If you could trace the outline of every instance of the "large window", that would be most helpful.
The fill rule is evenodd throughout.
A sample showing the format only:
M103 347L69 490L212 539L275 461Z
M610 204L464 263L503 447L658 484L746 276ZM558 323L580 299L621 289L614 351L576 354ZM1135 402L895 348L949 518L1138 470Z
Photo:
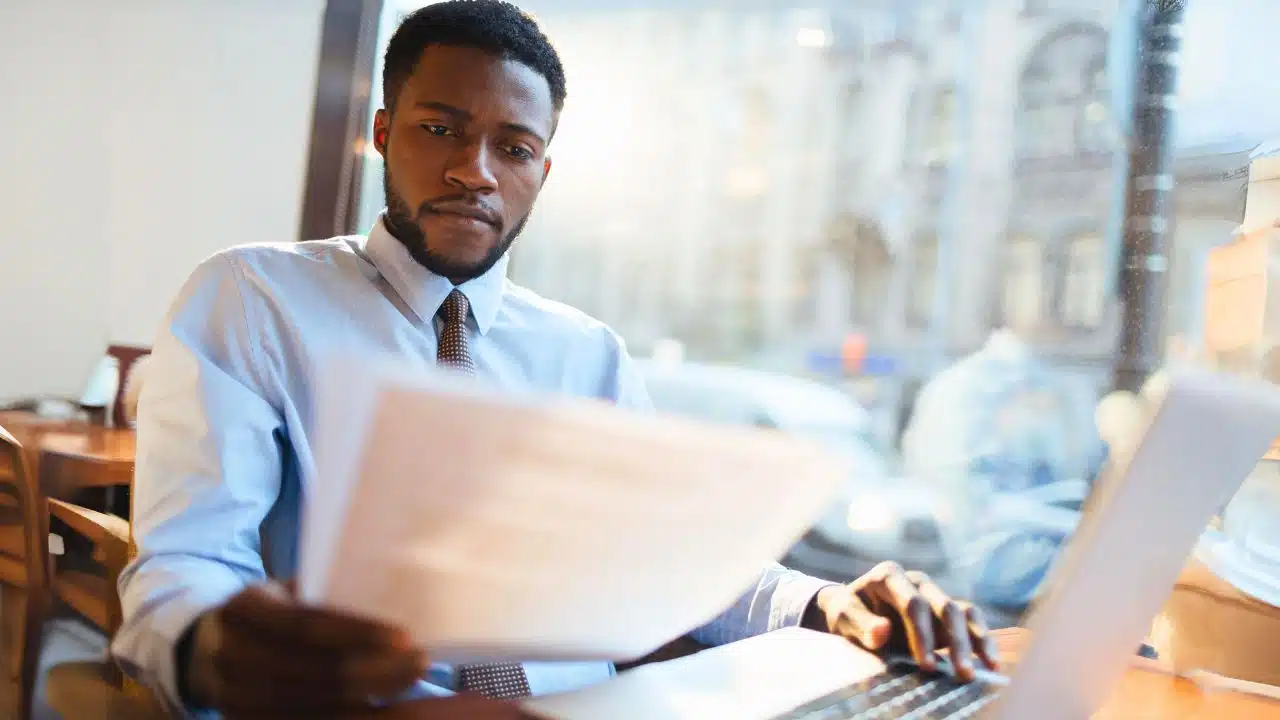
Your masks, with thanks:
M1005 325L1018 330L1037 330L1041 324L1046 291L1046 261L1044 244L1034 236L1020 234L1010 238L1005 251L1005 265L1003 270L1002 317Z
M1065 246L1064 280L1062 284L1061 305L1061 322L1064 326L1085 329L1097 328L1102 319L1107 299L1104 271L1107 266L1105 259L1105 246L1103 237L1095 232L1070 237Z
M933 319L935 302L938 293L940 252L937 233L932 231L918 231L914 236L911 251L912 262L909 297L907 305L908 321L911 326L918 329L929 327Z
M1009 610L1012 623L1040 586L1064 537L995 523L983 507L998 492L1086 493L1106 453L1094 424L1094 406L1111 381L1115 357L1098 338L1108 332L1117 244L1100 232L1121 194L1108 160L1122 146L1116 134L1106 62L1112 18L1074 3L934 3L935 14L923 13L924 2L796 2L527 0L565 61L570 95L551 151L555 168L514 251L509 280L596 317L617 331L643 366L670 361L718 381L690 383L690 391L769 399L771 418L753 414L750 423L873 446L880 488L919 490L899 517L867 511L897 502L856 488L805 537L835 563L802 568L840 580L857 574L855 557L923 564L930 547L950 585L988 607ZM383 203L381 162L370 152L365 166L360 226L373 223ZM419 3L389 1L379 45L385 45L399 13ZM689 394L658 409L679 412L722 402ZM996 550L944 545L957 537L1005 538ZM1216 233L1221 226L1179 220L1180 233ZM832 408L851 412L857 423L820 416ZM861 533L882 521L885 532L872 543ZM1191 245L1210 248L1222 239L1197 237ZM969 383L937 391L935 383Z
M1110 150L1115 144L1115 132L1110 113L1109 88L1106 69L1107 33L1096 26L1072 25L1049 35L1033 51L1020 79L1017 136L1017 154L1024 158L1071 157Z

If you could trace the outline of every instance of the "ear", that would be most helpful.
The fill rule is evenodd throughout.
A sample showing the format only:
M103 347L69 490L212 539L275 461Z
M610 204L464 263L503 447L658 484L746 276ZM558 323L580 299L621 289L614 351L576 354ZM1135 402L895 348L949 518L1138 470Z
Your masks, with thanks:
M373 132L373 143L376 151L386 160L386 154L387 142L390 130L390 120L389 113L384 109L380 109L375 112Z
M541 184L545 184L546 181L550 174L552 167L552 160L550 156L547 156L544 160L544 170Z

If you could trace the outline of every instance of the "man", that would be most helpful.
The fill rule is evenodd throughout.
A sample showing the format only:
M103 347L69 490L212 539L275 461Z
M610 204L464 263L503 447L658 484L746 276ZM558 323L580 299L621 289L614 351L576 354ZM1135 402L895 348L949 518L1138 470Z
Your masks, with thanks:
M297 604L287 586L295 568L300 508L313 477L314 371L334 352L395 353L425 368L445 363L512 390L532 389L605 399L627 408L649 409L646 392L620 340L601 323L514 285L505 278L507 251L520 232L552 167L548 151L566 95L564 72L556 53L530 17L499 0L458 0L428 6L405 19L388 46L383 80L386 106L375 115L375 147L385 160L386 210L368 237L233 248L202 262L181 290L158 337L140 405L134 527L140 555L119 579L125 619L112 649L127 669L163 693L176 709L262 716L358 711L378 698L441 697L459 691L503 698L566 690L605 680L615 672L608 663L538 663L452 667L431 664L397 628ZM872 650L898 644L932 667L937 648L950 647L963 676L972 676L975 661L994 667L995 659L978 611L952 602L927 578L885 566L845 588L773 566L735 606L692 636L715 645L799 623L841 634Z

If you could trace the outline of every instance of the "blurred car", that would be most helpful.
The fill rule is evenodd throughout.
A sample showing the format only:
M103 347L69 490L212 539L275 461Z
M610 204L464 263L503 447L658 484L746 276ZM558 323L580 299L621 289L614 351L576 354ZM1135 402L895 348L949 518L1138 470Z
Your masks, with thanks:
M639 361L640 369L654 404L659 411L709 422L765 427L814 439L846 460L850 469L847 481L822 517L791 550L783 562L797 569L836 581L850 581L884 559L937 575L945 571L947 562L938 523L948 521L947 513L928 490L896 475L896 459L875 439L871 416L855 400L837 389L807 379L737 367L683 362Z

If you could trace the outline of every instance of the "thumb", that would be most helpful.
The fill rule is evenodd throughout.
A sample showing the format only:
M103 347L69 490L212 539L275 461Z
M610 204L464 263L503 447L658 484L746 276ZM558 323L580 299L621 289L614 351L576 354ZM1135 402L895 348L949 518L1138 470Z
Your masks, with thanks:
M892 636L892 624L889 619L871 612L860 600L856 600L850 604L846 613L853 628L852 638L865 649L873 652L877 652L887 646Z

